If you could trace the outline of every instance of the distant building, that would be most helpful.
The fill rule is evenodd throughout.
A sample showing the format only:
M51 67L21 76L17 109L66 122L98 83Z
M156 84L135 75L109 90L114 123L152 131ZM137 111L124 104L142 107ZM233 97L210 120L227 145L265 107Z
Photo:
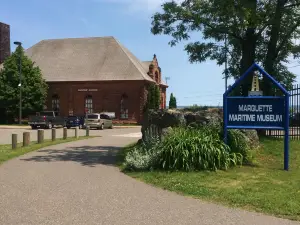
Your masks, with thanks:
M44 78L49 86L48 98L45 109L59 111L62 116L75 115L83 115L87 112L115 112L117 119L126 123L131 122L141 122L143 111L147 96L147 88L149 84L154 83L160 87L161 95L161 108L166 108L166 90L167 86L162 80L161 70L155 54L151 61L142 62L138 59L126 48L113 37L96 37L94 38L76 38L49 40L43 40L25 51L25 54L30 57L41 70Z
M0 64L2 64L6 58L10 55L10 26L6 24L0 22Z

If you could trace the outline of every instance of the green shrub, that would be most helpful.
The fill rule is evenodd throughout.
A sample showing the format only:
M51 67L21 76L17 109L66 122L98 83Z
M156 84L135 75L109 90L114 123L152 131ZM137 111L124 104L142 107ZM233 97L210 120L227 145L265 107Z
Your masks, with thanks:
M210 107L206 106L200 106L196 104L195 105L187 107L184 108L183 111L196 112L206 110Z
M199 170L214 170L223 169L225 170L234 165L241 164L243 160L242 154L236 153L231 153L229 148L220 138L218 130L213 126L207 126L200 129L186 128L177 128L161 142L160 147L160 155L158 164L159 168L167 170L182 170L186 171Z
M176 170L190 171L227 169L232 166L240 165L243 161L243 154L237 151L239 146L236 144L235 152L230 150L229 146L225 145L223 141L220 137L220 127L211 125L200 128L184 127L175 128L161 141L156 138L135 147L128 153L125 159L125 168L131 170L143 170L160 169L173 171Z
M158 160L158 157L160 153L159 150L159 139L155 138L153 138L149 140L133 147L126 155L124 165L126 170L140 171L153 169L154 166Z
M248 163L252 161L251 151L250 146L250 142L248 138L246 137L244 133L239 130L229 130L228 133L228 141L227 143L230 149L231 153L238 153L242 155L243 157L243 163Z

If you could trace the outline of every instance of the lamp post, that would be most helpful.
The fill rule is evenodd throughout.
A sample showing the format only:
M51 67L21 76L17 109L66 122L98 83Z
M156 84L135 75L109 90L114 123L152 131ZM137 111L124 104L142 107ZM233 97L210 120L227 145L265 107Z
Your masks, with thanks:
M20 51L19 58L19 83L18 87L20 88L19 93L19 124L23 123L22 122L22 83L21 68L22 70L21 66L22 61L21 57L21 53ZM22 43L17 41L13 43L19 47L23 46L22 45Z

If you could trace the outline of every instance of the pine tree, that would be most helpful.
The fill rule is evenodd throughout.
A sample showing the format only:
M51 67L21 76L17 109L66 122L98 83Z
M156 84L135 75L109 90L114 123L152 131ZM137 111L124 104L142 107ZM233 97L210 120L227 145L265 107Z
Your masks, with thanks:
M177 101L175 95L173 98L173 105L174 107L172 108L177 108Z
M48 87L45 81L42 77L41 71L38 67L34 66L34 63L25 55L22 47L17 47L16 51L12 55L6 59L0 72L0 104L2 113L15 119L18 115L19 109L20 87L22 91L22 115L27 116L38 111L42 110L46 100ZM20 54L21 56L21 86L19 86L20 81L19 74L19 66Z
M169 107L170 109L177 108L176 98L174 97L173 93L171 93L169 103Z

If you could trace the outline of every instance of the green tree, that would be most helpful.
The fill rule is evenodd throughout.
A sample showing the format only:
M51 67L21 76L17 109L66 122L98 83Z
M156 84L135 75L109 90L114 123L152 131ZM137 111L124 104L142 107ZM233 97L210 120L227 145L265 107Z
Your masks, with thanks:
M160 107L161 102L160 93L160 89L158 85L155 85L154 98L154 100L155 98L154 103L155 101L154 106L157 111Z
M188 53L190 62L203 62L208 59L215 60L219 66L225 62L227 52L229 66L226 72L229 77L239 78L254 62L263 65L266 71L287 87L290 88L295 79L295 75L289 71L286 65L289 56L300 57L300 47L292 41L299 38L300 15L299 13L300 3L296 0L272 0L268 1L260 0L238 0L234 1L230 0L185 0L180 3L173 1L166 2L162 6L163 12L154 14L153 18L151 31L155 35L162 34L169 35L173 38L169 43L172 47L184 40L189 40L192 32L200 32L203 40L190 43L185 46L185 51ZM274 92L269 82L263 80L262 84L265 94L271 94ZM251 76L242 87L242 94L246 96L251 85ZM226 37L229 43L225 49L224 43Z
M146 105L146 109L159 109L160 103L160 90L158 86L159 85L151 84L150 84L148 88L147 101Z
M25 55L22 47L18 47L15 52L13 52L11 56L6 59L0 72L0 103L2 110L7 116L14 118L18 117L19 107L19 101L20 87L22 91L22 115L27 116L32 113L42 110L46 100L48 87L45 81L42 77L41 70ZM19 63L20 55L22 63L21 66L22 78L21 83L23 84L19 87L20 80L19 79Z
M169 103L169 107L170 109L177 108L177 104L176 97L174 97L173 93L171 93Z
M151 83L148 88L147 100L146 107L148 109L154 109L154 87Z

